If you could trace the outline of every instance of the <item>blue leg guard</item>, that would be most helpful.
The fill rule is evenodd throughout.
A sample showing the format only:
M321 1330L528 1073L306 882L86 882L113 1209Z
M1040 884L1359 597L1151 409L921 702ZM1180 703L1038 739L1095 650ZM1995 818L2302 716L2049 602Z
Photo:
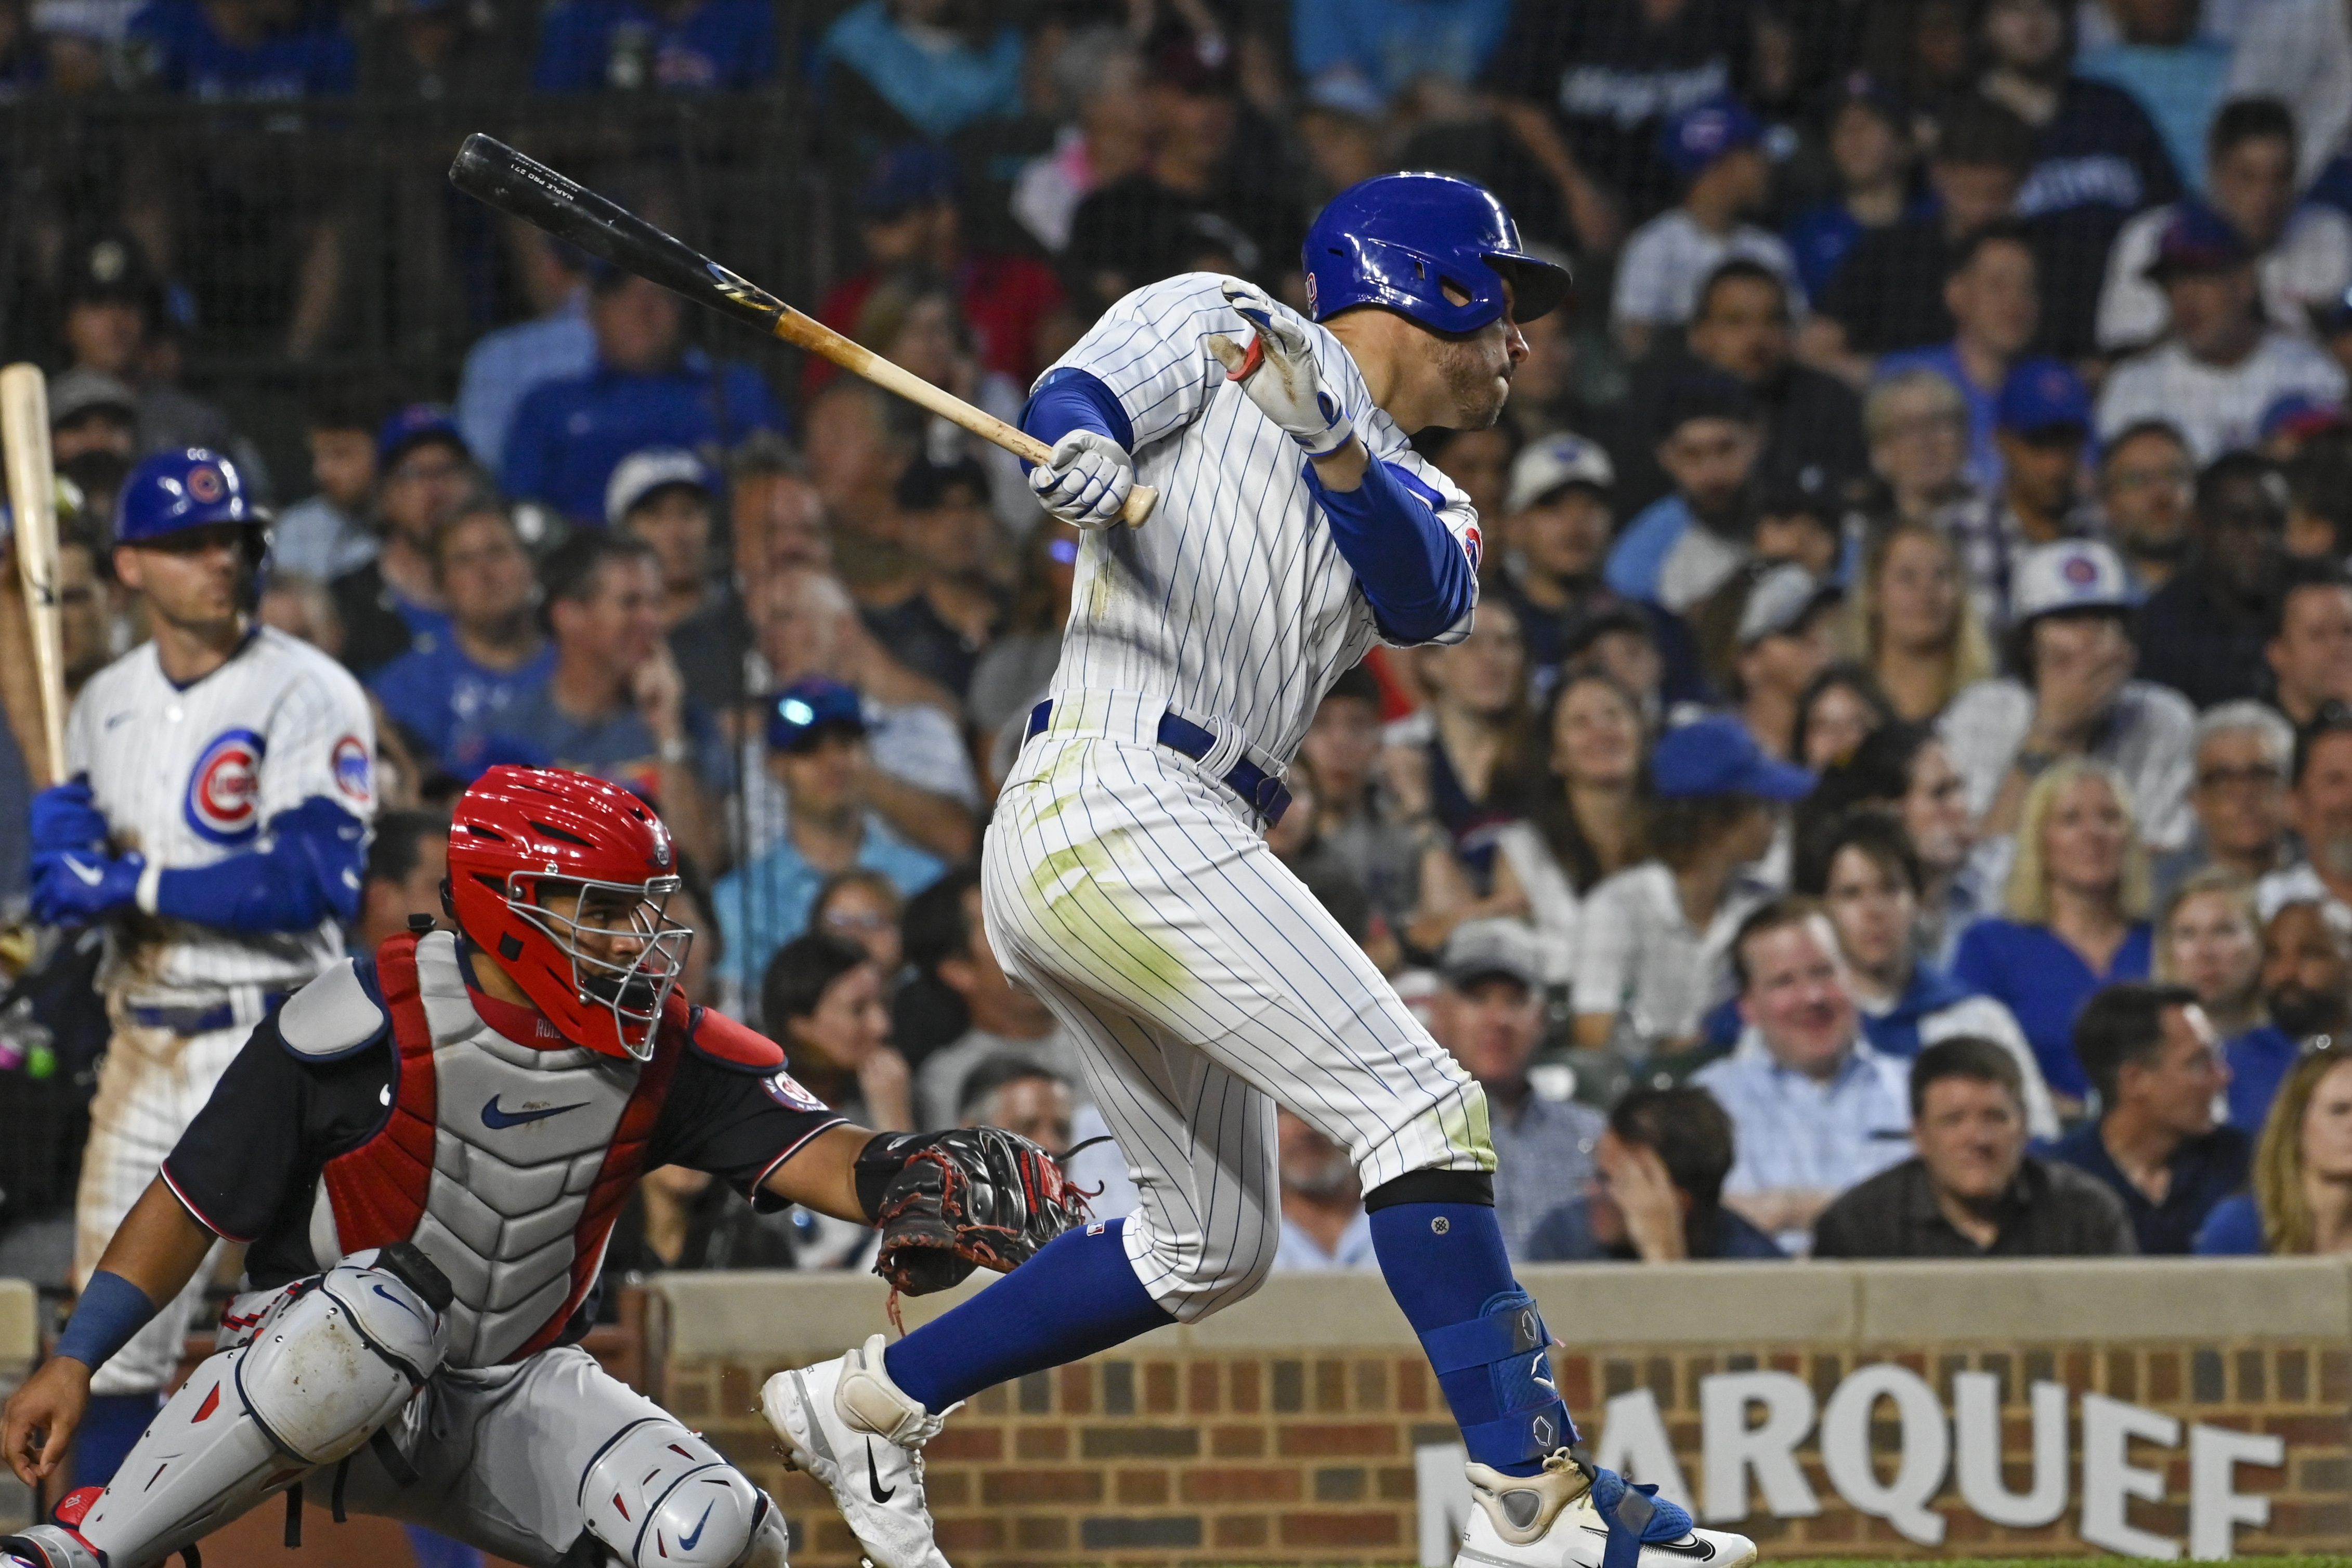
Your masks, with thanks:
M1560 1448L1574 1447L1580 1440L1552 1380L1548 1353L1552 1340L1529 1294L1517 1288L1488 1297L1478 1318L1421 1332L1419 1340L1447 1393L1472 1458L1494 1468L1530 1465ZM1486 1379L1455 1375L1482 1370Z

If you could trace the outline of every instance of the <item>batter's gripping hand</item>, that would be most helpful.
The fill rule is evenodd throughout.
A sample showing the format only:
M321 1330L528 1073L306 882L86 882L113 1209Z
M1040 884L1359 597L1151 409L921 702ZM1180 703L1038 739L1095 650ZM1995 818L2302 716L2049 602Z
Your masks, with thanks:
M883 1234L874 1270L899 1291L915 1296L950 1288L968 1277L975 1266L1006 1273L1056 1237L1088 1219L1088 1207L1054 1157L1034 1142L1000 1129L982 1127L895 1140L870 1156L904 1161L887 1184L875 1221Z
M1109 437L1098 432L1082 428L1070 431L1054 446L1049 461L1034 466L1029 475L1029 484L1045 510L1061 521L1087 531L1107 529L1117 523L1136 480L1132 457Z
M84 924L116 909L134 903L145 863L142 856L133 854L119 859L86 851L60 851L34 856L31 909L37 921L44 924Z
M1324 389L1309 337L1297 322L1276 313L1271 300L1255 286L1229 279L1222 289L1230 304L1255 328L1255 336L1245 352L1223 333L1208 337L1208 347L1265 416L1286 432L1310 458L1327 458L1342 449L1353 437L1352 424L1335 396Z
M35 853L56 851L103 849L110 829L105 817L95 809L87 774L50 787L35 794L30 805L30 832Z

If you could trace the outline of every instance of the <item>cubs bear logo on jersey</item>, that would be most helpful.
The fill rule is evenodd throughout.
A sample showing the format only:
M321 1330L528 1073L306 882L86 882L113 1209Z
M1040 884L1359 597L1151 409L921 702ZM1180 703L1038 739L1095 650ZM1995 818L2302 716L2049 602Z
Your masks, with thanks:
M184 803L184 816L197 836L215 844L239 843L255 836L258 829L258 768L266 746L263 737L252 730L239 728L225 731L205 748L191 773Z
M365 804L373 799L372 772L373 763L368 748L355 735L344 734L335 744L331 756L334 778L339 790L353 801Z

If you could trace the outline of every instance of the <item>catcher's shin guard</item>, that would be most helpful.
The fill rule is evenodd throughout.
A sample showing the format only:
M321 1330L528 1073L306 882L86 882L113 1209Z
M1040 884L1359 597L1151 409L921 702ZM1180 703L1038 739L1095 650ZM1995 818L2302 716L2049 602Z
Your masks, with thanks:
M326 1274L288 1289L245 1345L210 1357L170 1400L80 1522L78 1537L113 1568L144 1568L244 1512L270 1492L355 1452L403 1406L441 1362L447 1334L441 1313L450 1299L447 1283L422 1255L404 1246L355 1255Z
M788 1537L772 1500L698 1436L665 1415L633 1423L602 1449L582 1476L580 1503L589 1531L632 1568L785 1568Z

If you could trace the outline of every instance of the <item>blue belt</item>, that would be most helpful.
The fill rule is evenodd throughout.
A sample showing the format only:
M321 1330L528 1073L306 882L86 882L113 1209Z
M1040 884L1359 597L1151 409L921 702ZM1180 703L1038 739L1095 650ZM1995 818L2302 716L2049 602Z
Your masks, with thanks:
M143 1027L166 1029L180 1035L194 1035L231 1027L236 1023L236 1008L232 1003L223 1003L208 1008L133 1005L128 1010L133 1022ZM289 993L271 993L261 997L261 1009L264 1016L285 1000Z
M1271 826L1278 823L1291 804L1290 793L1280 780L1244 757L1222 776L1222 782ZM1210 731L1171 711L1160 716L1156 735L1158 743L1197 763L1209 754L1217 743L1217 737ZM1030 714L1025 736L1033 738L1049 726L1053 704L1050 699L1036 705Z

